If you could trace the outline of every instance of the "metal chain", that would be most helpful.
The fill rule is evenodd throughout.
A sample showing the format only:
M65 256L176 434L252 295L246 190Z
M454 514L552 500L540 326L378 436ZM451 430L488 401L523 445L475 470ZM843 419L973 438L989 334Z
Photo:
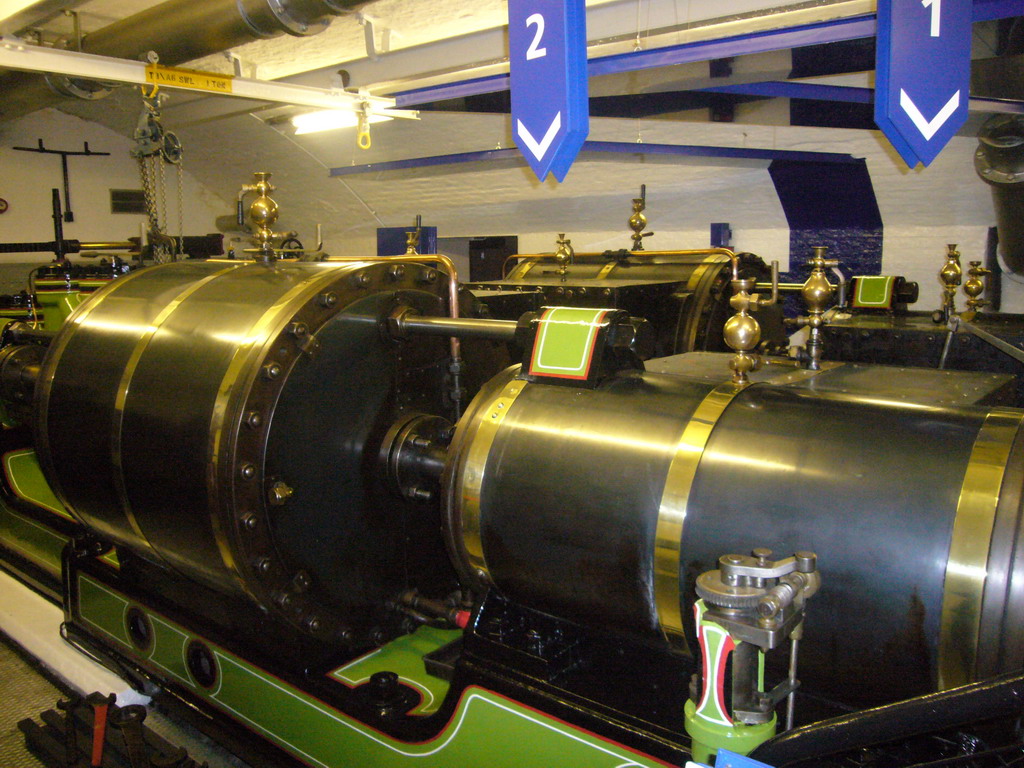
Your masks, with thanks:
M178 235L177 254L184 255L183 239L184 235L183 214L183 175L182 158L176 163L177 171L178 225Z
M159 201L164 197L162 186L158 191L157 187L155 163L159 162L159 157L147 156L138 159L144 194L148 220L151 233L158 236L164 233L165 228L161 220L161 213ZM166 243L156 236L151 244L151 251L153 259L159 263L167 262L171 254Z
M160 177L158 186L159 200L159 207L163 233L167 235L167 225L169 221L166 197L166 169L165 164L159 154L153 156L152 161L158 168Z

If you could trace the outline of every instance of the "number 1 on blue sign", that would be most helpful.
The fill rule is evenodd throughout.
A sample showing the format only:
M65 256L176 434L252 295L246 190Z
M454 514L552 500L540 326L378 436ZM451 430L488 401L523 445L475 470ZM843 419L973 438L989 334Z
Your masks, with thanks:
M931 9L930 37L940 37L941 0L921 0L923 6Z

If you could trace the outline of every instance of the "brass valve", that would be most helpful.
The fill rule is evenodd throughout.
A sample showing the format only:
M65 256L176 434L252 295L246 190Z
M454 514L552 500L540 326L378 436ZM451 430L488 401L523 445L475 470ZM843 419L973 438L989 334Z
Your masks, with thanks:
M565 233L560 233L556 242L557 247L554 254L554 258L558 265L558 273L564 281L565 278L567 266L574 261L575 253L570 240L565 238Z
M730 306L737 312L727 320L723 329L724 342L737 353L729 361L729 366L732 371L732 381L737 384L745 384L749 382L749 373L760 368L763 362L760 354L751 354L757 347L760 341L761 333L760 325L751 313L760 307L774 305L778 298L778 261L772 261L772 293L767 298L751 292L756 284L756 278L739 278L739 258L734 254L731 259L733 276L731 283L733 294L730 298Z
M750 354L760 342L761 330L758 322L749 312L757 307L757 296L750 293L756 283L756 279L738 279L732 281L733 293L729 305L737 312L726 321L723 331L726 344L737 352L728 364L733 373L732 381L739 384L749 381L748 373L761 368L762 362L760 355Z
M963 285L963 290L967 297L967 310L964 314L964 319L969 321L973 319L981 308L990 302L980 298L985 288L984 277L991 274L991 270L981 267L981 261L969 261L970 267L968 271L968 278Z
M827 246L815 246L813 250L814 256L806 263L812 267L812 272L801 289L801 296L807 308L807 315L795 318L795 326L800 327L807 327L809 331L806 346L806 365L809 370L819 370L823 346L823 336L822 329L826 323L824 316L826 310L832 302L835 288L828 280L824 270L838 266L838 260L826 259Z
M646 185L641 185L641 196L632 200L633 211L628 221L628 225L633 232L631 236L633 243L631 251L643 251L643 237L653 236L654 232L644 232L648 222L647 218L644 213L646 205Z
M943 305L940 311L942 315L941 319L947 321L956 313L955 306L956 289L961 284L963 272L960 261L960 254L955 244L947 244L946 261L940 271L939 277L943 287Z
M420 229L416 229L410 231L406 231L406 255L417 255L420 241Z
M255 251L264 260L269 261L275 259L275 251L272 244L275 233L271 230L279 215L279 206L268 194L276 189L270 182L271 172L254 172L253 183L242 186L238 195L239 221L241 225L242 213L242 198L249 193L256 193L256 197L248 207L248 216L253 227Z

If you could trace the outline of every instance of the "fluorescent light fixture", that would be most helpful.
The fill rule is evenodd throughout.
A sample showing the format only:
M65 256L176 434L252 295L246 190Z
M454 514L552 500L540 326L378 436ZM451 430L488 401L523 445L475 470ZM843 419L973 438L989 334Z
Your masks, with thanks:
M359 122L359 113L353 110L322 110L294 116L291 121L297 135L344 128L356 127ZM372 124L392 120L390 116L380 114L368 113L368 122Z
M0 0L0 22L6 22L13 17L17 16L33 6L39 4L38 0ZM13 32L18 30L12 29L5 29L15 23L21 22L10 22L4 24L4 31L9 31Z

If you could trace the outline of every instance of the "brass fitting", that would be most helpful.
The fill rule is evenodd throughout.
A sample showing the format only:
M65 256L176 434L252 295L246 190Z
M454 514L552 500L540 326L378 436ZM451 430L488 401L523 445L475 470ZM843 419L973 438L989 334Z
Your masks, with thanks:
M963 285L963 290L967 297L967 310L963 315L964 319L968 321L973 320L981 308L990 302L980 298L985 288L984 277L991 274L991 270L981 267L981 261L969 261L970 267L968 271L968 278Z
M738 259L733 259L733 277L731 284L733 294L730 298L730 305L737 313L726 321L723 330L724 342L736 352L729 364L732 374L732 381L737 384L745 384L749 382L749 373L760 368L763 363L762 355L753 352L759 344L761 335L760 325L751 313L760 307L773 305L778 300L778 261L772 261L772 294L766 297L751 292L756 286L756 278L739 278Z
M258 196L253 200L248 209L248 216L253 226L253 236L256 252L263 260L269 261L275 259L275 252L272 243L275 233L271 230L279 215L279 206L268 194L276 189L270 182L271 173L265 172L254 172L253 177L253 183L242 186L238 195L239 209L239 216L241 216L241 210L242 198L248 193L254 193Z
M948 321L956 312L955 307L955 299L957 287L961 284L963 272L960 260L960 255L956 244L947 244L946 261L940 271L939 278L943 286L943 305L941 310L944 320Z
M732 281L733 293L729 305L737 312L727 320L723 328L724 339L727 345L736 352L729 364L732 373L732 382L742 384L749 382L748 374L761 367L763 361L760 355L750 354L760 342L761 330L758 322L749 312L757 307L757 296L750 293L756 283L756 279L737 279Z
M420 241L420 231L418 228L410 231L406 231L406 255L418 255L418 249Z
M826 260L827 246L814 246L813 251L814 255L807 263L813 270L801 289L801 296L807 308L807 315L795 318L796 327L809 327L809 332L806 347L806 365L809 370L819 370L823 346L823 336L822 329L826 323L824 313L832 302L835 288L828 280L824 270L838 266L838 260Z
M643 212L645 209L645 198L641 197L632 199L633 211L628 221L628 225L633 232L631 236L633 243L631 251L640 251L644 250L642 241L644 237L653 235L653 233L643 231L646 227L648 222L647 218Z
M558 273L563 280L565 279L566 271L567 266L573 263L575 253L570 240L565 238L565 233L560 233L556 242L557 247L554 254L554 258L558 265Z

